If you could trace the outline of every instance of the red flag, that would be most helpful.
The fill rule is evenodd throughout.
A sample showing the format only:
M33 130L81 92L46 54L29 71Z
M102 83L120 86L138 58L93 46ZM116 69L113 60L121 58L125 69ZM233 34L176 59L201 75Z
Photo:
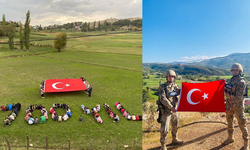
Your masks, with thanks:
M204 112L225 112L224 94L224 90L225 80L217 80L219 81L200 83L182 83L181 88L181 93L179 102L177 110L180 111Z
M50 79L45 81L44 89L45 93L48 92L61 92L74 91L87 90L82 80L83 79Z

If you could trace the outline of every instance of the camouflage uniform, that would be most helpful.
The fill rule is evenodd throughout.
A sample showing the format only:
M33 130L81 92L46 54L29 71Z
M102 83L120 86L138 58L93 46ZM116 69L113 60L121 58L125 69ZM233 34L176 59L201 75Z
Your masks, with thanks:
M169 125L171 122L172 135L173 139L176 139L177 137L178 124L179 122L177 113L172 113L171 109L172 107L176 108L178 102L179 96L170 97L169 94L169 92L178 91L178 85L175 83L174 82L171 84L170 85L166 82L165 84L160 85L159 90L159 101L162 105L161 111L162 115L160 119L161 119L161 123L160 134L161 134L160 141L163 145L164 144L167 142L167 135L169 131Z
M236 79L233 78L233 76L228 84L232 86L231 92L226 92L227 100L227 108L231 107L231 108L230 112L226 114L227 121L228 125L228 134L230 138L233 138L233 134L234 130L233 122L234 114L236 118L237 118L239 126L241 130L244 141L248 141L249 137L248 136L248 131L246 125L246 118L244 114L244 102L243 93L245 90L246 86L246 82L244 78L245 77L239 77Z
M43 98L44 96L44 86L42 85L40 85L40 93Z

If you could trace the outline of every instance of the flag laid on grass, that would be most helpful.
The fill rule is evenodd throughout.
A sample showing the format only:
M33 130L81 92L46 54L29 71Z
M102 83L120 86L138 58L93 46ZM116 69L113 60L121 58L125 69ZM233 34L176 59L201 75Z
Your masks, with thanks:
M44 89L45 93L48 92L61 92L76 91L87 90L82 80L83 79L48 79L50 80L46 80L45 83Z
M225 112L224 94L224 90L225 80L219 80L217 81L201 83L182 83L181 87L181 91L180 98L178 106L177 111L181 111L200 112Z

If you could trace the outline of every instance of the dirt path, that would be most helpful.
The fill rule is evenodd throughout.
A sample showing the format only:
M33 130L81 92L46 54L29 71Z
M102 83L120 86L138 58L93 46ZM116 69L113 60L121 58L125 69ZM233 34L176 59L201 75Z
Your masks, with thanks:
M185 125L179 129L180 134L178 134L179 139L183 140L184 144L179 146L175 145L171 145L171 139L167 141L167 146L168 150L176 150L174 149L183 150L204 150L202 149L217 150L219 149L224 150L238 150L242 148L244 143L242 137L242 135L237 122L235 119L234 124L235 129L234 132L235 142L225 146L222 144L227 138L227 125L225 125L225 118L218 120L214 118L215 119L211 119L210 117L208 118L204 118L198 121L195 121ZM143 149L146 150L159 150L160 148L160 142L154 142L147 144L143 144ZM249 134L250 132L250 123L249 119L247 124L248 130ZM154 136L159 139L161 134L158 133L154 133L159 135L159 136ZM170 131L169 135L172 132Z

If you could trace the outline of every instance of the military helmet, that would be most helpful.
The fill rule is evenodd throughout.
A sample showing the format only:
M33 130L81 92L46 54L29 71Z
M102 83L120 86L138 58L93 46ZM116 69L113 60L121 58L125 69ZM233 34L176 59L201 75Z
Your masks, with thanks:
M166 73L165 77L169 76L173 76L176 77L176 75L175 71L171 70L168 70Z
M232 65L231 70L232 71L234 69L236 69L240 71L241 72L243 72L243 68L241 64L237 63L236 63Z

